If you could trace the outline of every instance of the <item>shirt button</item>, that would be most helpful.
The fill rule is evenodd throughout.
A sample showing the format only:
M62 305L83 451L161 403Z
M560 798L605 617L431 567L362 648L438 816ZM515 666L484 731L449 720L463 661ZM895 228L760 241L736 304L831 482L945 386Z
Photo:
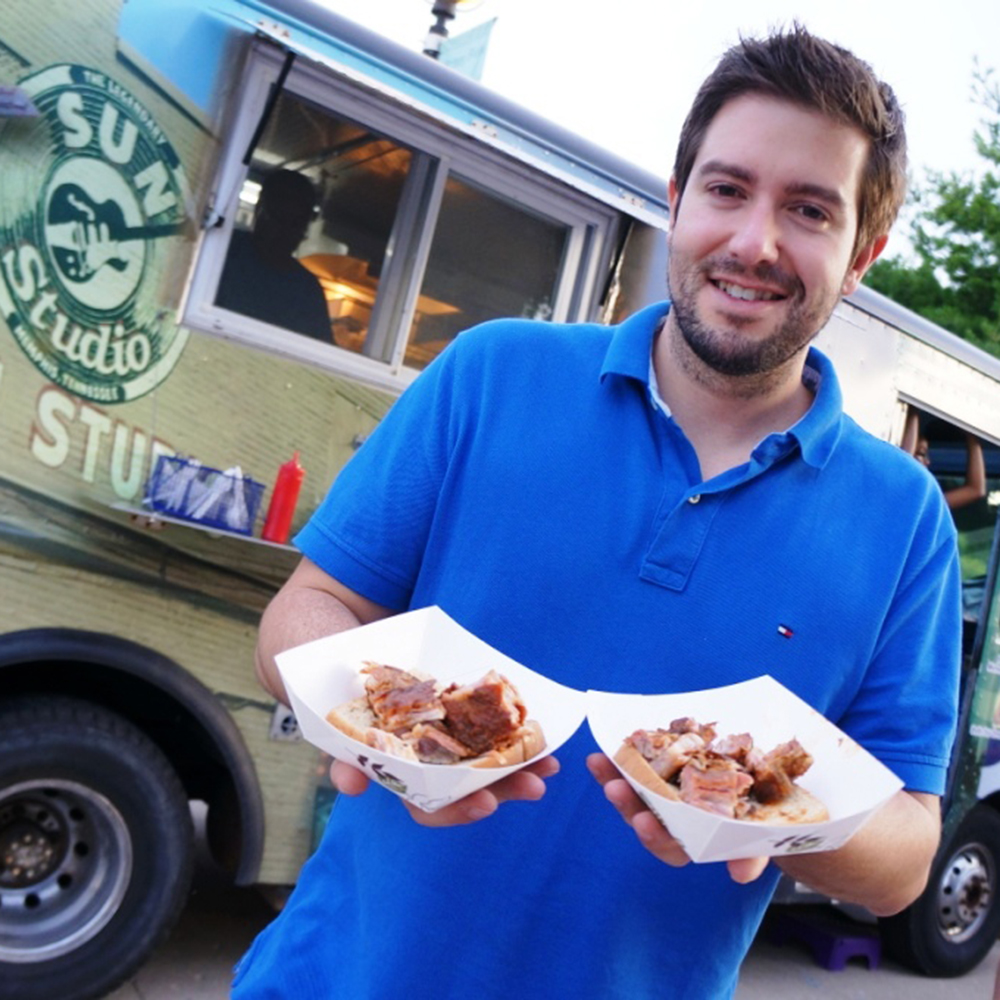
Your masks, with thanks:
M699 503L701 499L701 495L696 494L688 498L688 503L695 504Z

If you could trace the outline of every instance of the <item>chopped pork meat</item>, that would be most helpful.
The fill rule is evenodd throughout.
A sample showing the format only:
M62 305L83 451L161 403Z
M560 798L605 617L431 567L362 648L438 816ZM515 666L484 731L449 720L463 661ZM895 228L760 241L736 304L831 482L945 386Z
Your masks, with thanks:
M509 745L524 722L526 711L510 681L491 670L478 683L461 686L453 684L442 692L441 701L445 709L447 731L476 754L483 753L495 748L501 749Z
M780 745L772 750L766 755L766 759L774 765L779 766L793 779L800 777L812 766L814 759L801 745L797 740L793 739Z
M671 721L669 731L676 734L695 733L707 744L712 742L716 736L715 723L701 724L692 718L686 717Z
M701 725L690 717L672 721L669 729L637 730L625 739L646 760L657 775L679 788L681 800L720 815L739 819L751 814L756 806L778 802L792 792L794 780L806 772L814 760L795 738L765 753L754 745L752 737L746 733L716 737L715 723Z
M791 792L794 779L805 773L813 762L813 758L801 745L797 740L793 739L775 748L763 756L761 760L754 762L753 771L755 796L762 803L766 804L780 801Z
M389 665L366 661L361 672L365 677L366 704L375 718L366 735L369 745L394 755L427 763L450 764L491 752L508 750L520 738L535 737L535 730L526 731L524 727L527 711L516 689L507 678L492 670L476 682L465 685L452 684L442 690L438 682Z
M428 724L420 723L414 727L407 739L414 749L418 759L425 763L451 764L468 757L473 756L473 752L465 745L452 737L438 724Z
M672 778L688 761L692 754L704 748L706 743L697 732L689 731L680 733L659 729L653 731L639 730L626 739L647 760L654 771L665 780Z
M745 811L746 796L753 784L753 779L734 761L708 754L704 754L692 759L680 774L680 798L686 803L729 818L739 818Z
M749 733L736 734L715 739L710 745L710 749L715 753L724 757L730 757L745 765L748 755L753 749L753 740Z
M394 667L370 663L362 672L367 674L366 688L370 704L382 728L393 733L404 733L418 723L441 720L445 715L445 710L438 696L434 680L422 680L407 672Z

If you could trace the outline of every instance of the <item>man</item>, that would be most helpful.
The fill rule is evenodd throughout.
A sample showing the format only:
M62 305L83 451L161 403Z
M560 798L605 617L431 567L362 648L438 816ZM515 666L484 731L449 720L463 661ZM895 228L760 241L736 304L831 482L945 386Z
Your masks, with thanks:
M216 305L327 343L332 343L330 317L323 290L318 280L294 255L317 212L316 189L307 177L292 170L278 169L267 174L262 183L251 232L234 232L216 297Z
M867 435L841 413L835 373L809 342L881 250L903 196L905 156L901 114L890 91L855 57L798 29L732 48L699 93L681 138L671 186L670 302L646 308L614 329L500 320L461 336L405 395L339 478L326 503L297 539L306 557L264 615L257 668L269 691L284 697L272 656L296 643L411 608L437 603L465 627L534 669L572 687L651 693L712 688L768 672L828 716L898 773L907 785L845 848L821 854L694 865L600 753L586 761L633 838L581 772L592 743L584 726L561 750L562 774L551 757L429 816L408 808L340 761L331 770L340 795L325 837L282 916L259 939L237 972L234 997L546 997L713 1000L728 997L781 870L827 893L891 914L920 894L939 836L938 808L954 724L958 645L958 576L953 526L934 482L902 451ZM877 488L883 503L862 502Z

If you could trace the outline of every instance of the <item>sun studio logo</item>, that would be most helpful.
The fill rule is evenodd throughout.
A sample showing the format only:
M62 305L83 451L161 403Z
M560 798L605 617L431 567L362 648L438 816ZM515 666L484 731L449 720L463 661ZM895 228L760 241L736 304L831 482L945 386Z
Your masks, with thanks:
M185 223L183 174L177 156L147 109L117 82L103 73L79 66L57 64L20 82L40 112L41 119L11 121L5 128L19 130L15 141L0 134L0 174L3 178L0 205L0 309L26 356L51 380L84 398L110 403L131 400L153 389L173 368L187 335L164 315L155 297L171 239Z

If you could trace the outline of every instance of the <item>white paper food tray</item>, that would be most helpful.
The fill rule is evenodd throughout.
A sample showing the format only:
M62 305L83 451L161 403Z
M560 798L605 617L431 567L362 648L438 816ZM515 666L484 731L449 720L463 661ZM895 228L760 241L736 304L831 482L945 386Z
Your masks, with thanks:
M844 844L876 810L902 787L902 783L891 771L829 721L769 675L729 686L686 693L647 696L590 691L587 695L587 722L602 751L613 760L624 739L638 729L668 728L672 720L688 716L701 723L714 723L718 736L749 732L757 746L766 752L795 737L814 758L813 766L797 782L824 802L831 818L823 823L774 825L729 819L652 793L625 774L634 789L680 843L693 861L702 862L831 850Z
M535 759L555 751L581 726L586 710L586 694L556 683L509 658L456 623L437 606L395 616L302 645L275 657L302 734L307 740L334 757L360 767L370 778L430 813L491 783L525 765L496 768L478 768L459 764L447 765L425 764L388 755L351 738L326 721L326 714L333 708L364 693L364 678L359 672L367 660L425 674L445 684L474 682L493 669L515 684L531 718L541 724L547 747Z

